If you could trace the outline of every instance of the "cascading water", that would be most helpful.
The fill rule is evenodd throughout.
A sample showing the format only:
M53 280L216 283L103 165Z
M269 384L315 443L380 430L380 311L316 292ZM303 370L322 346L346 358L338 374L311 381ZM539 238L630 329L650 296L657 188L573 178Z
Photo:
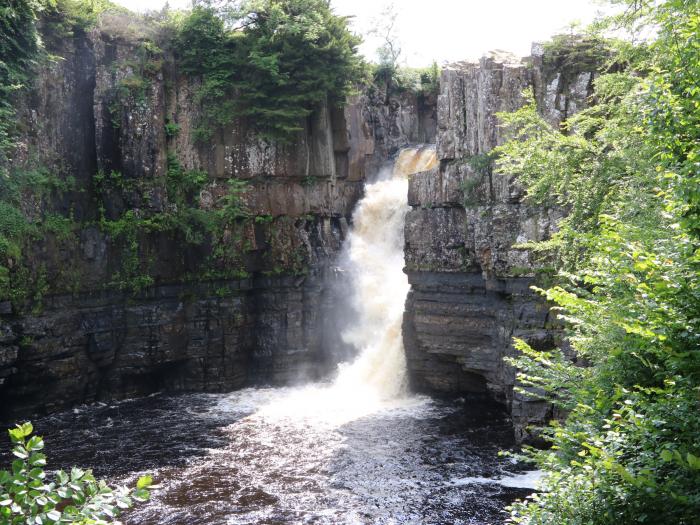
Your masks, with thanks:
M396 398L405 391L406 368L401 329L405 300L410 286L403 271L404 259L403 249L405 216L409 209L407 202L408 178L412 174L433 168L437 161L434 148L403 149L393 167L380 174L379 179L366 187L366 195L359 204L353 216L353 228L345 247L353 288L353 305L358 314L357 322L343 333L343 339L359 350L359 357L351 364L341 366L334 388L356 394L358 389L366 391L368 395L383 400Z
M342 259L351 283L351 306L355 311L354 322L342 332L342 340L356 348L357 357L353 362L340 364L337 377L330 386L311 386L297 390L292 394L265 407L260 411L268 416L292 415L296 418L312 418L328 424L340 424L383 409L414 404L418 400L406 397L406 366L402 337L402 320L406 296L409 290L408 278L403 272L404 260L404 224L407 211L408 176L433 168L437 162L435 149L431 147L403 149L393 165L382 170L374 181L366 185L364 198L359 202L353 216L353 227L343 249Z
M502 507L516 494L527 494L506 486L522 483L518 477L499 483L492 478L506 473L509 465L496 458L496 450L510 444L511 429L498 410L462 401L444 402L406 393L406 370L400 326L408 285L403 269L403 229L407 206L407 177L436 164L433 148L403 150L391 170L387 170L369 184L353 218L353 227L344 249L344 265L352 283L351 305L357 315L341 336L358 350L355 360L340 367L333 383L299 388L253 389L218 395L156 396L112 405L92 406L34 421L49 443L55 468L78 464L94 466L98 475L131 482L142 472L152 473L161 488L154 492L151 503L125 515L125 525L322 524L490 524L502 521Z

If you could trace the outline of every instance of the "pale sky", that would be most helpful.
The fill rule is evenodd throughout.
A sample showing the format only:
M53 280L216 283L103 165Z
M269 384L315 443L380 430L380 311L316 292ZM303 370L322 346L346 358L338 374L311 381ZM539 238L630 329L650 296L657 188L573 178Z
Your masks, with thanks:
M600 0L392 0L398 14L397 25L404 63L414 66L428 65L435 59L439 64L461 60L478 58L491 50L509 51L519 56L530 55L531 42L545 40L554 34L565 31L576 21L586 24L591 21L602 8ZM353 29L366 38L361 50L369 59L374 58L378 42L366 34L389 1L383 0L331 0L337 14L354 15ZM166 0L114 0L130 9L139 11L161 9ZM192 0L168 0L171 8L188 8Z

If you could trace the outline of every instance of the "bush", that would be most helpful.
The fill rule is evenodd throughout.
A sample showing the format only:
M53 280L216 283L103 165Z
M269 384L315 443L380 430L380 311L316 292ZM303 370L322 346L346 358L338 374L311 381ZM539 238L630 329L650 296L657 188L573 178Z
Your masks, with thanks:
M69 473L61 470L52 475L45 473L46 457L41 451L45 444L40 436L32 436L33 426L29 422L8 431L13 445L12 454L18 458L13 461L9 471L0 471L0 522L10 525L48 525L61 523L79 525L101 525L111 523L123 510L131 507L134 502L146 502L149 497L148 487L152 485L152 478L148 476L141 477L134 489L111 488L103 481L96 480L90 471L73 467Z

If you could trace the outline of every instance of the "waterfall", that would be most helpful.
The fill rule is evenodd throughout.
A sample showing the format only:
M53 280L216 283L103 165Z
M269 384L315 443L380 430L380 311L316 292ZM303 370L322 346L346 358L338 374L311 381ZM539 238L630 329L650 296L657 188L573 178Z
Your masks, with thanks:
M376 181L367 185L365 196L359 203L353 215L353 227L344 248L352 285L352 305L357 315L357 321L342 334L344 341L353 345L358 351L358 358L352 363L341 365L335 387L349 392L363 389L380 399L397 398L406 388L406 366L401 331L405 300L410 287L404 271L404 221L409 208L407 202L408 176L432 168L437 162L434 148L409 148L401 151L392 168L384 170Z
M354 311L353 323L340 334L345 342L355 347L358 356L351 362L340 365L336 379L330 386L313 385L293 390L262 407L257 414L269 420L289 419L297 421L313 419L316 425L329 425L334 427L392 406L407 406L418 401L405 397L407 371L402 338L402 321L406 297L410 287L404 271L404 221L409 208L407 200L409 175L433 168L437 162L434 147L417 147L402 150L391 168L381 170L376 179L366 185L364 198L359 202L353 215L353 226L344 244L342 257L351 285L350 306Z

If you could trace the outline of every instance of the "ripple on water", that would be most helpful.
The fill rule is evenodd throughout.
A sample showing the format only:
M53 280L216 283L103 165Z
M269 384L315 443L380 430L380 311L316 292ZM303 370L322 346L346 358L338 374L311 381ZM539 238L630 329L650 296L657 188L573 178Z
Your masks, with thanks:
M528 490L509 486L521 483L512 476L513 463L496 458L498 449L511 446L509 424L497 407L481 402L439 401L417 396L389 402L363 400L363 409L353 408L322 385L295 389L249 389L226 395L203 395L157 396L107 405L94 405L36 420L37 431L45 436L49 457L57 468L75 464L94 468L97 474L119 482L131 482L142 472L152 472L161 488L154 492L151 502L128 513L124 520L125 525L260 524L334 524L357 523L486 524L503 522L502 508L516 496L528 494Z

